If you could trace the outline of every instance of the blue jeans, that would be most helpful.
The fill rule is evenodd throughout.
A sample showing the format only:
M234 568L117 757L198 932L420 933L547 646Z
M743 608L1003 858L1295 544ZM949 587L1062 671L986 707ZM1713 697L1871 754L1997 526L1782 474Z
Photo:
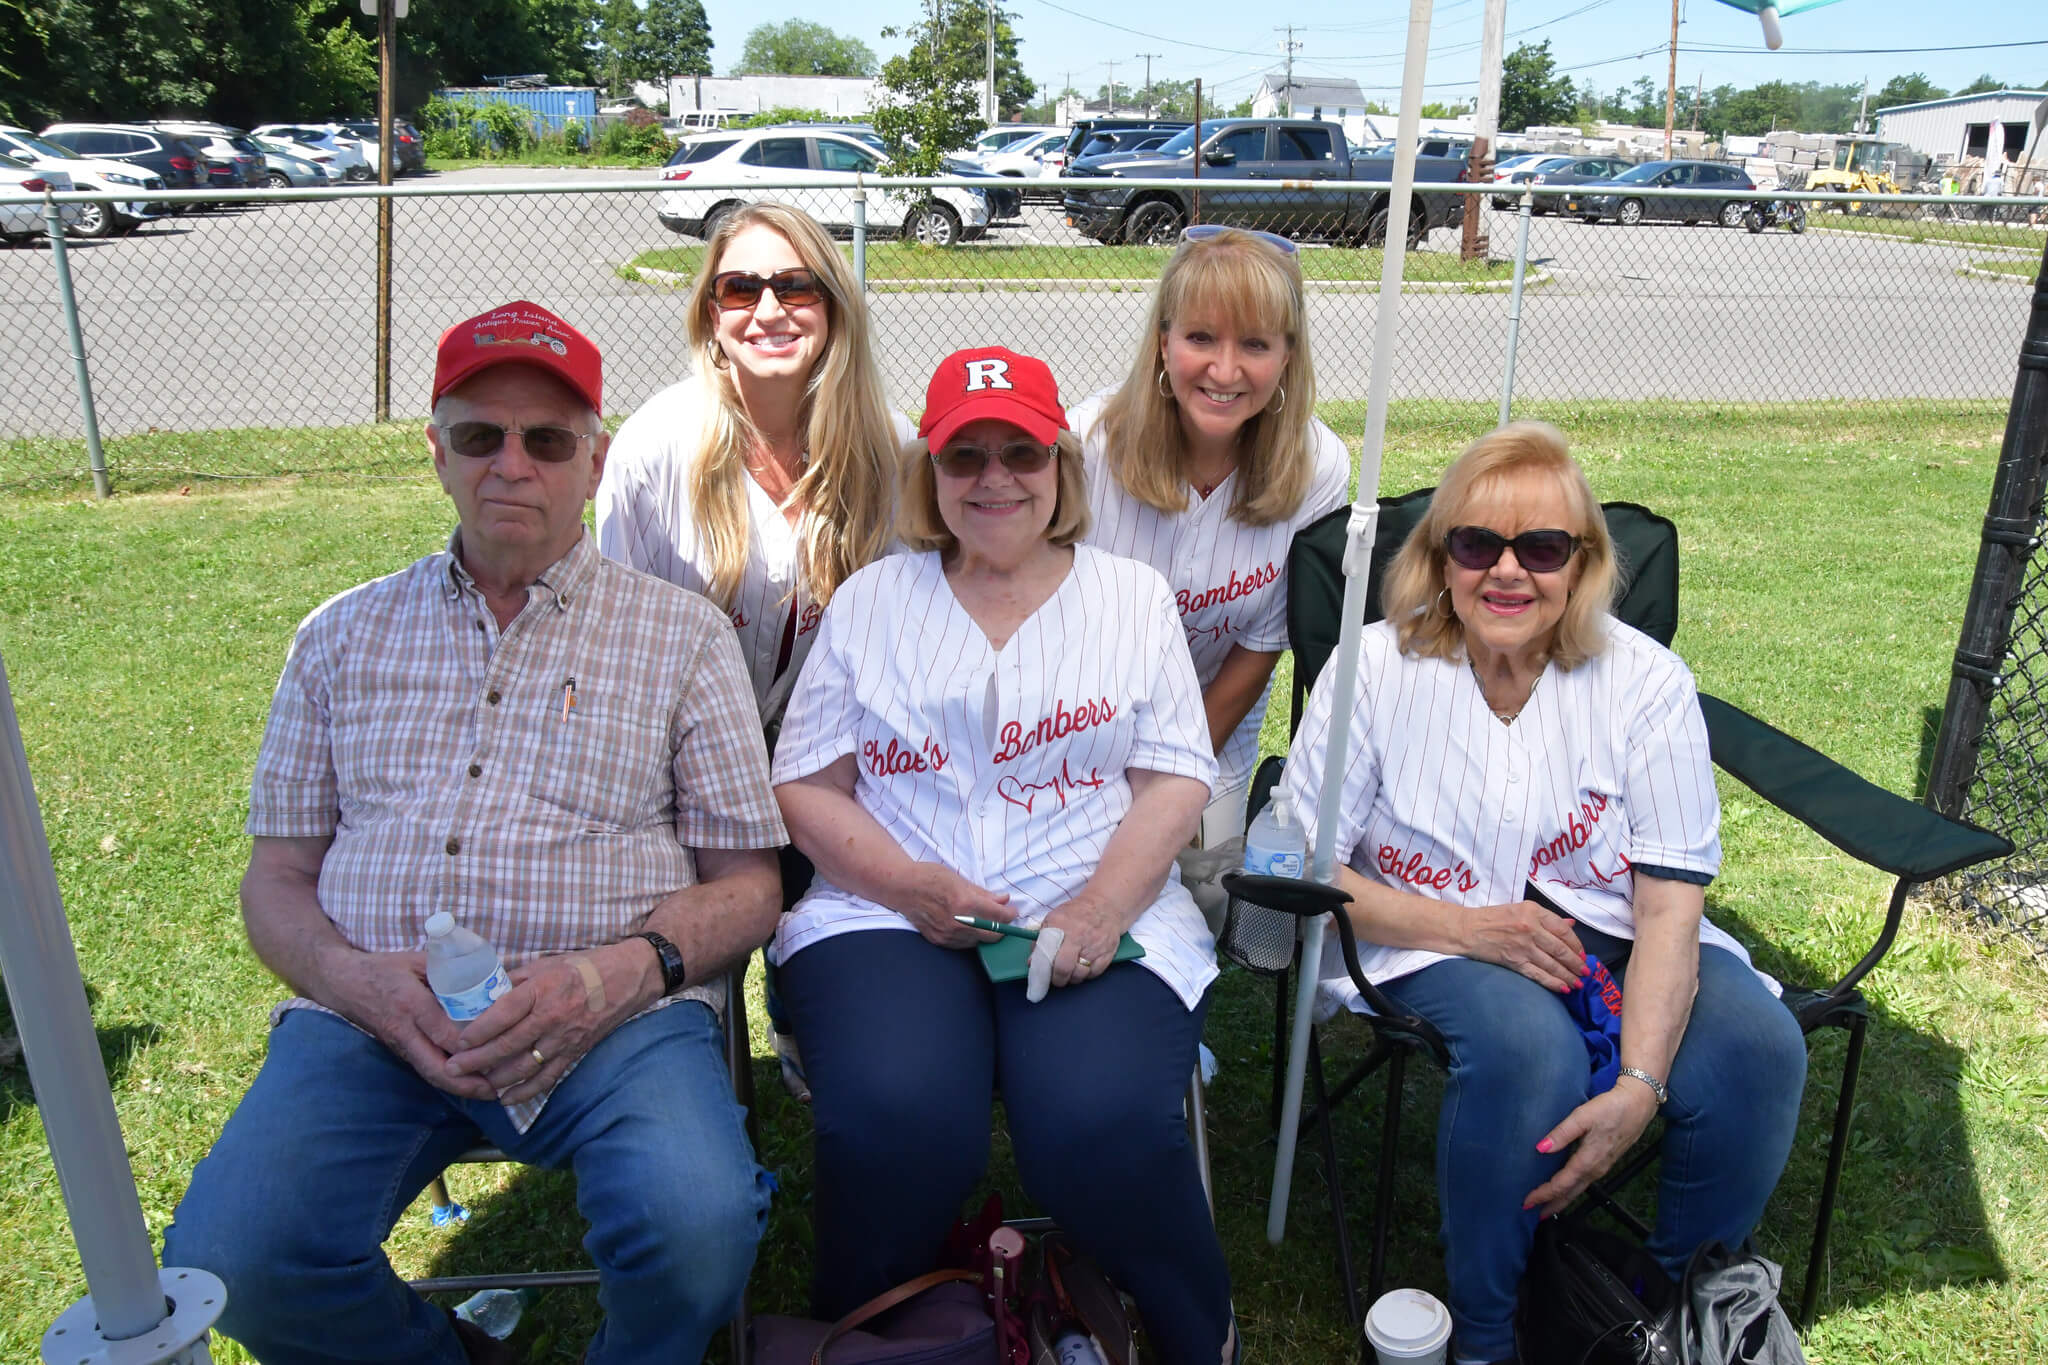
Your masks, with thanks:
M1000 1086L1019 1175L1032 1198L1137 1301L1156 1358L1167 1365L1219 1362L1232 1319L1228 1275L1182 1114L1207 1004L1191 1012L1157 975L1132 962L1028 1005L1022 982L992 985L973 952L939 948L912 931L874 930L839 934L804 947L780 966L783 1003L795 1027L813 1094L816 1141L814 1312L827 1320L938 1264L947 1234L988 1163L994 1091Z
M1544 1156L1534 1145L1587 1097L1587 1054L1559 996L1509 969L1467 959L1449 959L1385 984L1382 990L1439 1028L1451 1053L1438 1127L1437 1178L1456 1351L1461 1357L1493 1360L1512 1357L1515 1299L1540 1215L1521 1202L1565 1163L1570 1149ZM1794 1017L1734 954L1702 944L1697 997L1667 1082L1657 1215L1649 1248L1675 1277L1698 1245L1714 1240L1736 1247L1757 1223L1786 1161L1795 1131L1806 1066L1805 1042ZM1625 959L1631 943L1576 925L1580 945L1607 965L1626 990Z
M194 1177L164 1237L164 1264L207 1268L226 1282L229 1302L217 1326L267 1365L357 1361L404 1365L462 1365L465 1358L447 1316L399 1281L380 1247L400 1215L450 1159L484 1139L524 1164L576 1172L578 1207L591 1226L583 1244L599 1271L604 1320L587 1353L589 1365L676 1365L699 1360L712 1334L737 1310L770 1202L727 1077L718 1020L704 1004L684 1001L630 1021L600 1041L557 1088L531 1129L521 1135L496 1104L458 1098L430 1086L398 1055L337 1017L309 1010L291 1011L273 1031L260 1073Z

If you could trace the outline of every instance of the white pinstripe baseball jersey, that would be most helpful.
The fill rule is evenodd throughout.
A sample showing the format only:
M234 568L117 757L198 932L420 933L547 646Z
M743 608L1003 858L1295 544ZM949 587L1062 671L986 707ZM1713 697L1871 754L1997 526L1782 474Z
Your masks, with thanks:
M1296 514L1265 527L1246 526L1228 516L1238 477L1232 474L1205 499L1191 492L1189 507L1180 514L1165 514L1127 494L1108 470L1098 417L1112 390L1103 390L1070 411L1070 426L1083 436L1093 522L1088 541L1108 551L1147 563L1164 575L1172 588L1201 687L1206 689L1216 678L1233 645L1257 652L1277 652L1288 648L1285 619L1287 551L1297 530L1347 501L1351 458L1341 438L1319 420L1312 421L1314 472ZM1218 792L1245 786L1257 762L1259 733L1266 714L1270 685L1219 751Z
M1466 662L1403 656L1386 621L1365 627L1336 841L1337 857L1371 880L1422 896L1472 906L1517 902L1530 881L1576 919L1611 936L1634 939L1631 866L1639 863L1712 876L1720 867L1719 810L1706 730L1692 676L1678 656L1624 623L1608 622L1606 649L1572 671L1550 665L1512 727L1498 722ZM1332 667L1317 681L1289 755L1281 791L1304 823L1313 847L1332 703ZM1442 959L1442 953L1360 944L1361 965L1375 983L1402 976ZM1749 960L1741 944L1703 918L1700 939ZM1347 979L1334 994L1356 999Z
M699 448L707 406L698 377L694 375L659 392L632 415L614 437L595 504L599 545L605 555L701 594L707 592L710 565L691 509L688 479L690 464ZM745 570L729 614L738 636L757 700L765 706L778 676L796 674L814 641L820 611L798 579L796 532L765 490L750 478L744 480L751 531ZM915 427L902 414L891 411L899 446L915 438Z
M1081 545L1064 582L998 652L952 593L936 552L892 557L856 572L835 594L788 709L772 772L777 785L807 776L850 754L857 758L856 799L914 859L942 864L992 892L1009 894L1020 923L1033 924L1080 892L1131 804L1130 768L1186 776L1210 785L1215 771L1194 673L1166 584L1146 566ZM1158 974L1191 1009L1216 975L1213 934L1171 868L1166 882L1131 930L1147 954L1139 963ZM821 875L780 924L768 950L775 963L830 935L864 929L915 930L905 916L831 885Z

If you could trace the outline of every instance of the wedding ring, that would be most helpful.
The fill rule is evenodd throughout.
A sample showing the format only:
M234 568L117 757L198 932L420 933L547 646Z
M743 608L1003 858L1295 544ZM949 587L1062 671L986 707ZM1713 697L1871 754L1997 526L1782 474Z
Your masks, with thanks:
M536 1048L530 1048L530 1054L538 1066L545 1066L547 1058Z
M1092 960L1085 956L1081 956L1077 958L1077 965L1084 969L1092 966Z

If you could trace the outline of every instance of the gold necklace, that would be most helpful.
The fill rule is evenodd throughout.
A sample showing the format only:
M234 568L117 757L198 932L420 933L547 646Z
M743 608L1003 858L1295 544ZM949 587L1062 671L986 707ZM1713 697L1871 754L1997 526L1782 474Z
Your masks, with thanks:
M1521 705L1512 711L1495 710L1486 698L1485 689L1475 661L1468 656L1468 663L1481 693L1482 701L1486 703L1491 714L1505 726L1512 726L1528 705L1541 681L1544 672L1539 671Z

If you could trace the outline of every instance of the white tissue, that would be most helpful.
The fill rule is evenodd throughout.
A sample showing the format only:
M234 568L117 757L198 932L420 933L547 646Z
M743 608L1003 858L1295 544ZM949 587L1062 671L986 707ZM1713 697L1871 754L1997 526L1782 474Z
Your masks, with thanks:
M1064 931L1057 927L1042 927L1030 957L1027 979L1027 1002L1036 1003L1044 999L1049 991L1054 960L1064 942Z

